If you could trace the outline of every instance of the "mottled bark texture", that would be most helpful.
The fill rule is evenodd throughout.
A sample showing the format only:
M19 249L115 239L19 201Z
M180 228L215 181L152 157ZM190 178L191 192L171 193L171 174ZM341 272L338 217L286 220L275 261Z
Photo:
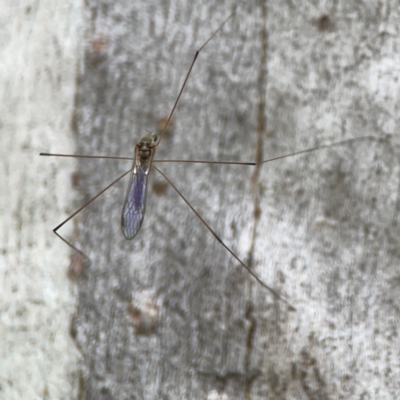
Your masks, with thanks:
M176 164L160 166L226 241L265 281L279 290L298 308L294 313L255 283L197 220L170 187L159 196L150 189L147 216L139 236L129 243L120 235L119 216L125 188L118 184L77 219L79 242L93 261L79 279L79 303L75 323L76 341L84 356L82 392L89 399L205 398L213 389L231 399L300 398L357 398L396 397L399 353L398 334L399 253L398 200L399 177L397 136L386 140L361 142L252 168ZM384 138L387 133L397 133L399 104L398 59L399 10L386 4L338 2L329 8L312 2L267 4L263 2L246 2L238 6L236 16L201 53L173 121L173 126L156 154L159 159L257 160L340 140L368 135ZM129 2L89 2L90 21L85 59L76 102L76 128L79 153L129 155L145 130L160 131L158 121L168 114L194 51L231 11L234 2ZM87 199L129 166L129 162L87 161L79 163L79 188ZM154 171L153 185L164 180Z
M245 1L238 4L235 16L201 53L167 134L156 153L156 159L197 159L227 161L255 161L337 141L365 136L376 138L265 164L258 167L173 164L158 164L223 239L265 282L274 287L298 309L295 313L257 284L214 238L155 170L151 174L146 218L138 237L126 242L120 230L120 216L127 179L113 187L75 218L69 239L89 255L91 262L79 274L79 260L73 259L79 296L71 331L83 359L80 382L80 399L201 399L210 398L247 399L370 399L399 397L400 344L398 336L400 283L399 262L399 127L400 13L397 2L286 2ZM195 51L231 12L233 1L88 1L85 52L79 75L74 116L77 154L133 155L134 146L147 131L160 132L163 120L170 110ZM129 161L79 160L74 181L81 198L71 206L71 212L131 166ZM54 259L54 268L63 267Z

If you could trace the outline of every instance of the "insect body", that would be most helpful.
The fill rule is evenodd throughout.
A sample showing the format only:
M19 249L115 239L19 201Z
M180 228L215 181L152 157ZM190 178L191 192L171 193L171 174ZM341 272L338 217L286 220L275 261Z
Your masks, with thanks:
M196 52L185 78L162 132L159 139L154 133L146 134L136 146L132 168L121 175L56 227L52 230L59 238L83 256L87 257L83 252L60 235L57 231L66 223L97 198L125 176L130 173L131 175L126 195L122 212L121 223L122 230L126 239L131 240L136 236L140 229L145 215L147 187L149 173L151 169L154 156L156 149L160 143L170 123L171 119L186 85L195 63L200 52L222 28L234 14L233 12ZM206 227L218 241L261 285L272 293L278 298L288 304L291 309L295 309L285 299L280 296L278 292L263 282L223 241L184 196L168 177L160 170L157 167L153 166L167 181L185 202ZM161 162L177 162L244 165L255 165L255 162L221 162L185 160L158 160ZM61 154L39 153L43 156L59 156L64 157L87 158L126 159L126 157L71 155Z
M174 184L165 174L152 164L154 162L173 162L243 165L255 165L255 162L219 162L184 160L155 160L154 155L171 121L172 116L183 92L198 56L200 52L209 42L223 27L233 15L233 14L228 17L214 33L200 48L195 55L170 113L159 138L153 133L146 134L135 147L135 151L132 167L116 179L56 227L52 230L57 236L72 248L85 257L84 253L61 236L57 231L78 213L126 175L130 174L130 179L124 202L121 219L121 228L126 239L131 240L138 234L144 219L146 204L146 199L149 174L152 168L156 169L167 181L185 202L217 240L240 264L245 269L265 288L274 294L276 297L292 306L280 296L278 292L263 282L252 269L237 256L224 242L221 238L211 227ZM328 145L323 145L294 153L283 155L270 160L259 161L259 164L291 156L315 151L320 149L343 145L356 140L375 140L375 138L367 137L362 138L346 140ZM73 155L42 153L40 155L85 158L100 158L126 160L132 158L122 157L87 155Z
M143 222L146 208L147 186L149 173L151 168L152 161L156 150L156 144L158 139L155 134L151 133L144 136L136 146L132 170L130 180L127 191L122 211L121 222L122 231L126 239L131 240L136 236L140 229Z

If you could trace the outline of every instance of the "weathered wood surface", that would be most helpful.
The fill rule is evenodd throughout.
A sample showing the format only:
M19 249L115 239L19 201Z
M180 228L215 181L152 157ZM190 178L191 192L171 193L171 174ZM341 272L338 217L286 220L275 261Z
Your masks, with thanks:
M394 398L399 396L398 286L398 244L399 138L394 136L382 141L362 142L264 165L256 172L250 167L159 165L239 256L249 262L264 281L278 289L298 309L294 313L254 282L204 228L171 188L159 196L152 187L163 179L153 171L145 223L134 242L125 241L118 225L125 189L120 182L75 219L72 240L87 252L93 262L78 277L79 300L71 331L83 358L80 385L80 398L95 399L211 398L217 392L230 399L265 398L327 399ZM239 5L235 16L201 54L175 116L171 132L158 149L157 158L253 161L262 150L263 159L330 142L367 135L384 138L398 129L398 78L399 12L394 2L355 4L340 2L331 7L312 2L271 4L248 2ZM232 2L88 2L86 51L78 84L74 119L77 153L131 156L135 144L147 131L159 131L158 121L169 112L194 51L231 11ZM129 162L79 161L75 183L81 199L70 206L71 212L130 166ZM57 145L49 150L62 152Z
M248 276L195 218L171 189L158 198L150 189L147 216L142 231L132 243L122 240L118 221L125 188L120 183L82 215L78 229L82 244L94 262L79 278L80 297L75 324L76 338L85 359L83 385L87 398L202 398L214 389L232 398L359 398L365 396L395 396L399 386L394 376L398 357L397 331L398 311L396 300L399 232L397 226L398 163L397 138L383 143L362 143L262 166L256 182L250 182L254 170L247 167L165 165L161 167L233 249L246 260L252 259L255 270L295 304L298 312L292 313ZM260 145L265 158L325 143L365 135L384 136L398 127L394 48L397 43L396 11L371 5L318 8L311 4L268 6L254 2L239 6L235 17L200 56L175 117L171 135L161 144L156 158L255 161ZM200 45L230 12L232 2L204 3L169 2L159 3L93 3L84 72L80 84L76 110L77 142L80 153L131 155L134 144L147 130L157 131L157 120L168 114L196 46ZM130 163L80 162L80 187L87 199L127 167ZM155 331L139 336L129 324L129 303L137 325L146 311L138 304L149 295L160 321ZM254 204L260 205L260 218L254 218ZM155 172L153 182L163 181Z
M74 152L71 128L78 60L83 36L83 9L80 1L60 2L59 1L3 1L0 8L0 180L1 184L0 197L0 400L40 399L73 399L78 397L79 370L77 364L80 356L69 333L70 318L76 307L76 290L65 274L70 252L61 241L55 241L51 229L67 211L74 198L70 178L74 170L74 161L39 158L39 151L57 148L67 152Z

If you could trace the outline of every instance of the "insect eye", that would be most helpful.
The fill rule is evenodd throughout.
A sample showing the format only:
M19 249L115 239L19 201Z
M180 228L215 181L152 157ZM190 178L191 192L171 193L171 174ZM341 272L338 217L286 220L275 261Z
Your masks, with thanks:
M155 134L153 134L154 138L154 139L155 144L158 140L158 136Z

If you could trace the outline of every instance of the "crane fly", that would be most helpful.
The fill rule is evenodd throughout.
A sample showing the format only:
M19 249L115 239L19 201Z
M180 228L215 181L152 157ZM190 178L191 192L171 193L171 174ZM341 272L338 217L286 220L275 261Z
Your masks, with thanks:
M154 169L165 179L216 239L252 276L260 285L271 292L274 296L288 305L290 310L296 309L274 289L262 281L255 272L236 255L223 241L168 177L152 163L161 162L199 163L208 164L241 165L256 166L256 162L234 162L187 160L155 160L154 157L157 149L169 125L189 78L199 54L202 50L234 15L234 11L196 52L180 89L178 95L161 132L160 137L153 133L146 134L135 147L135 151L133 159L129 157L86 155L79 155L44 153L40 153L40 156L71 157L76 158L122 160L133 160L132 167L121 175L53 229L54 233L66 244L84 257L88 258L84 252L76 247L58 233L58 230L81 211L129 173L130 178L124 201L121 218L121 226L124 237L128 240L132 240L139 232L145 216L148 179L150 171ZM376 137L362 137L345 140L331 144L323 145L292 153L259 162L261 164L297 155L313 152L321 149L344 145L359 140L376 140Z

